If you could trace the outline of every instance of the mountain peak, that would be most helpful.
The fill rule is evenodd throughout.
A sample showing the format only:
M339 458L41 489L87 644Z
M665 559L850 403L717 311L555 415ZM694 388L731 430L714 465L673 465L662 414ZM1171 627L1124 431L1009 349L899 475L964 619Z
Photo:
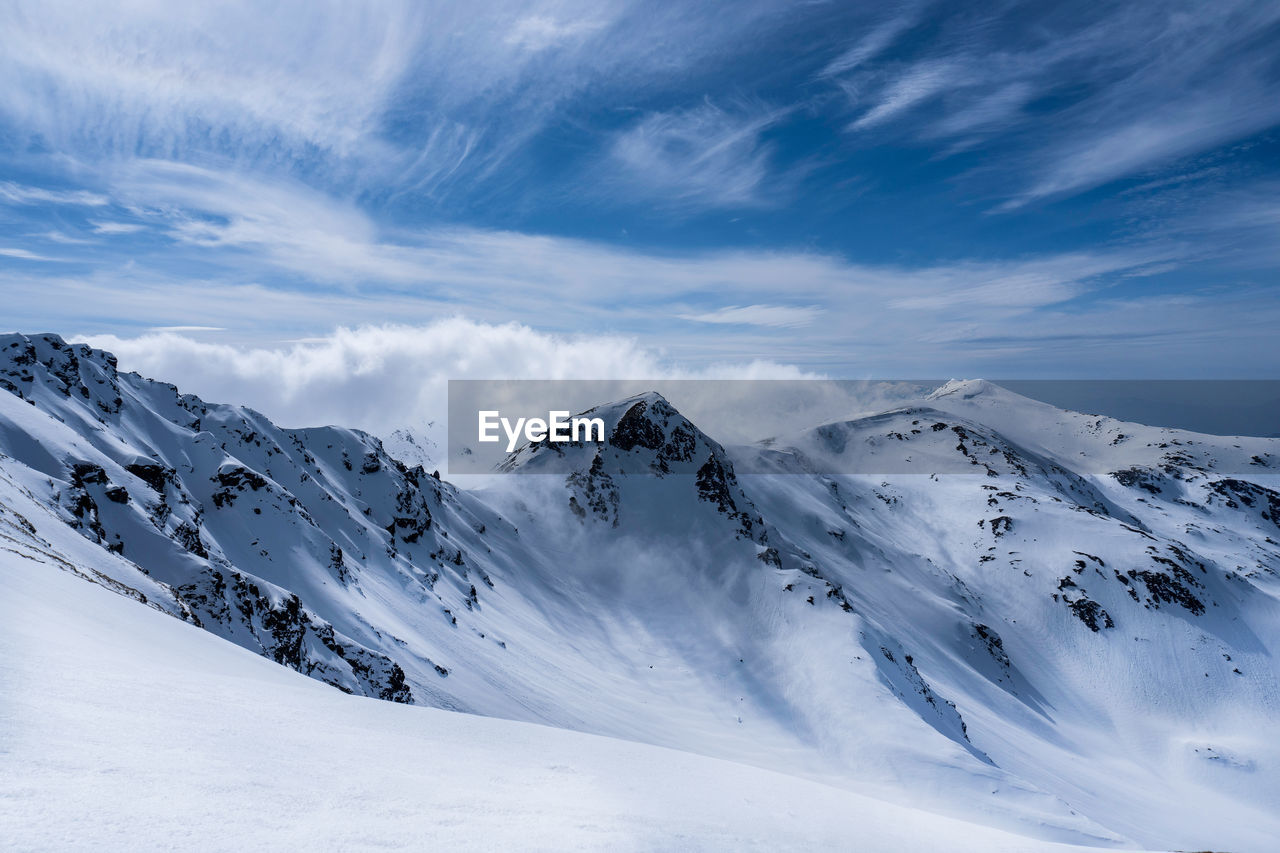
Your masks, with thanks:
M991 394L1002 390L995 384L983 379L957 380L952 378L930 394L926 399L935 400L943 397L954 396L964 399L971 399L979 396Z
M118 389L117 360L111 353L93 348L83 343L68 343L58 334L44 333L29 336L17 333L0 335L0 388L31 402L36 394L49 393L65 398L76 396L95 403L100 411L95 416L118 412L120 404Z
M107 351L94 348L84 343L69 343L60 335L50 332L27 335L20 333L0 334L0 359L12 359L21 352L36 351L46 356L50 353L63 353L72 354L79 358L115 365L116 361L115 356Z
M508 456L498 469L506 472L549 473L571 473L601 466L615 474L643 474L696 473L698 466L710 458L725 460L724 448L680 413L664 396L654 390L589 408L574 417L581 418L597 418L603 423L605 439L563 442L539 441L524 445Z

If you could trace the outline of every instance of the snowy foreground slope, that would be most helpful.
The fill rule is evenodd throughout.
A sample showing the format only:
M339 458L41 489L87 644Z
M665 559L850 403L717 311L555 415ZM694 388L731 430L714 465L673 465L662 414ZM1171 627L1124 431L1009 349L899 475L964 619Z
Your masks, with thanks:
M0 690L0 746L6 771L0 778L0 835L7 850L104 849L610 849L848 850L1067 851L1086 849L1043 842L911 809L786 775L665 749L533 725L343 695L207 634L63 573L0 553Z
M600 406L609 442L520 449L494 488L465 492L394 456L374 437L335 427L284 430L250 409L207 403L162 383L119 372L111 355L46 336L0 336L0 500L0 564L36 596L47 647L5 620L5 643L25 642L12 671L40 675L5 693L19 710L91 689L99 670L127 687L110 695L138 726L187 743L210 788L243 797L236 754L271 754L261 738L292 744L276 764L294 793L263 781L267 816L337 808L345 796L316 761L353 743L347 777L392 777L420 744L434 744L468 767L525 755L503 737L600 747L600 777L626 776L629 760L671 776L638 776L614 811L580 819L643 846L672 844L684 814L702 846L741 846L747 836L780 841L780 833L846 848L845 823L799 820L816 801L863 817L870 801L911 807L911 824L938 841L893 846L952 847L942 815L1016 834L1025 850L1039 843L1272 851L1280 834L1280 440L1200 436L1060 411L982 383L956 383L905 407L749 447L722 447L654 393ZM509 809L535 809L561 777L496 768L475 793L468 831L503 831ZM6 755L35 779L61 765L36 758L42 747L76 750L76 736L30 712L10 729L29 746ZM721 779L711 793L672 795L684 766L692 778L721 773L775 790L772 812ZM191 694L216 709L215 692L239 700L216 720L156 699L155 712L137 710L135 694ZM181 636L254 670L219 680L180 653ZM45 660L70 635L132 662L97 666L88 650ZM405 703L550 726L619 740L396 706ZM353 801L381 810L382 782L368 781ZM632 796L655 817L619 823ZM137 770L161 790L174 765ZM152 666L184 686L150 690ZM135 643L132 632L171 631L173 640ZM121 831L155 826L141 814L118 821ZM645 835L670 810L669 836ZM238 753L223 745L243 735L256 749ZM687 801L718 815L699 823ZM139 620L98 618L104 606Z

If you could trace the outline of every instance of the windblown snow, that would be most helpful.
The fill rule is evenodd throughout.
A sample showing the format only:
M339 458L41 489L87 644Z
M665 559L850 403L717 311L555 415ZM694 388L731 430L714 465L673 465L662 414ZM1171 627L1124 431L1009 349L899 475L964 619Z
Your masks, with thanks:
M1280 439L1210 437L1059 411L984 383L953 383L908 406L751 447L722 447L655 393L599 406L610 441L523 447L505 467L569 473L505 477L487 490L461 491L356 430L279 428L251 409L207 403L165 384L118 371L111 355L47 335L0 336L0 551L4 596L2 835L19 847L348 845L379 846L1027 850L1065 845L1269 851L1280 836L1280 578ZM832 470L886 470L888 475L831 475Z

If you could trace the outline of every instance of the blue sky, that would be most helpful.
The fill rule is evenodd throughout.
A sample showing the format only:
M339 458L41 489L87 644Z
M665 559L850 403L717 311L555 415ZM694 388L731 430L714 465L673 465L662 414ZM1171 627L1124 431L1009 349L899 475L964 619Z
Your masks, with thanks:
M4 327L109 340L125 351L263 351L333 342L337 326L375 337L388 324L426 334L448 320L560 338L626 341L666 365L783 364L836 376L1275 377L1280 373L1280 281L1280 6L1272 2L1028 3L743 3L518 3L220 4L217 9L166 3L6 3L0 9L0 276Z

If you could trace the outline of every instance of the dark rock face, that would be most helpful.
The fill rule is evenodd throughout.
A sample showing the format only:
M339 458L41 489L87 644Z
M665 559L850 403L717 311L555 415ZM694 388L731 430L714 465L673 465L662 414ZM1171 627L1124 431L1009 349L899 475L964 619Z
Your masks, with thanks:
M107 534L99 519L99 507L92 493L109 482L103 468L97 464L77 461L71 464L70 487L60 498L62 505L68 509L73 517L72 526L78 529L93 541L106 544Z
M82 487L87 484L106 484L108 479L104 470L101 466L90 462L73 462L72 467L72 483L78 487Z
M1011 661L1004 647L1002 639L994 629L984 624L976 623L972 627L973 635L981 641L990 656L1003 668L1007 670L1011 667Z
M651 450L659 450L665 442L665 435L661 427L645 416L649 405L644 401L639 401L629 408L619 420L610 437L610 443L619 450L628 451L641 447Z
M393 520L392 535L399 535L404 542L416 543L432 526L432 516L423 492L413 483L397 491L395 507L396 514Z
M1074 600L1067 601L1068 606L1074 615L1092 631L1096 633L1102 628L1114 628L1114 622L1111 616L1096 602L1086 597L1082 596Z
M576 472L568 476L566 484L577 493L570 496L570 509L580 518L585 518L588 511L615 527L619 525L620 500L618 487L611 476L605 471L601 456L597 455L586 473Z
M133 463L125 466L126 470L144 482L153 490L159 494L164 494L166 485L175 482L176 470L160 464L148 462L149 463Z
M213 493L212 499L216 507L221 508L232 506L237 496L247 490L256 491L267 487L267 480L257 473L246 468L237 466L228 470L221 470L214 475L213 480L220 485L221 489Z
M1257 484L1232 478L1228 478L1215 481L1209 484L1210 500L1220 500L1229 508L1257 512L1261 520L1280 529L1280 493Z
M766 537L762 520L759 516L753 517L750 510L754 510L740 490L732 466L713 455L698 469L696 483L700 499L713 504L720 513L738 522L740 536L765 544Z
M402 668L387 656L364 647L334 630L333 626L306 609L297 595L276 589L267 590L255 578L233 571L227 576L212 568L196 582L178 589L184 599L200 617L203 625L216 633L229 632L236 636L247 631L260 653L280 664L334 686L343 691L404 703L412 703L414 699Z
M686 425L682 424L675 427L662 450L662 456L666 459L673 461L692 461L696 448L697 438L693 429Z
M200 558L207 558L209 555L201 539L199 529L196 525L189 522L182 522L174 529L172 536L184 549Z
M698 451L699 432L660 396L650 401L641 400L629 407L619 420L609 438L609 444L622 452L629 452L641 448L653 452L651 470L660 475L671 473L675 464L692 462ZM719 449L710 440L703 437L704 442Z
M1203 602L1193 594L1186 580L1187 576L1179 576L1156 571L1131 569L1126 573L1130 579L1143 581L1149 596L1148 605L1157 608L1162 604L1176 604L1196 615L1204 614L1206 608Z
M712 456L699 469L697 475L697 486L699 497L703 500L714 504L721 513L728 515L736 514L738 510L731 491L729 477L723 464Z
M1160 484L1162 478L1160 473L1147 468L1139 467L1133 467L1117 471L1112 474L1118 482L1127 487L1143 489L1153 495L1159 495L1163 490Z
M620 477L639 474L664 478L678 472L681 476L693 475L693 485L699 500L713 505L720 514L738 523L738 537L764 542L763 523L740 488L723 448L702 434L665 400L655 394L628 404L616 422L606 443L596 443L586 469L569 472L565 480L569 489L568 508L579 519L597 518L617 527L624 509L620 504ZM581 448L588 445L580 442L562 445ZM532 450L543 450L545 445L539 444ZM559 446L552 447L562 454Z
M119 414L123 403L117 382L117 362L112 354L81 344L68 344L56 335L41 335L31 337L17 336L6 345L0 356L5 365L0 368L0 387L30 402L36 376L33 368L37 365L43 367L47 385L60 395L68 398L75 396L91 402L96 416L101 420L106 415Z

